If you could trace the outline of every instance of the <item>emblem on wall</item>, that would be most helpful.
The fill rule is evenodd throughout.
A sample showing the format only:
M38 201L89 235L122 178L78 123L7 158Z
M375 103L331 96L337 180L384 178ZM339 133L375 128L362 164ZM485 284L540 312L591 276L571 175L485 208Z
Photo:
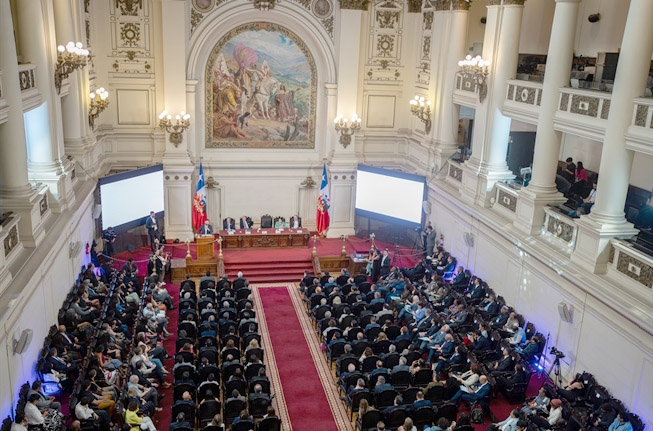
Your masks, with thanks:
M286 28L271 23L250 23L231 30L213 48L206 67L206 148L314 148L315 132L315 113L317 74L313 57L302 40Z

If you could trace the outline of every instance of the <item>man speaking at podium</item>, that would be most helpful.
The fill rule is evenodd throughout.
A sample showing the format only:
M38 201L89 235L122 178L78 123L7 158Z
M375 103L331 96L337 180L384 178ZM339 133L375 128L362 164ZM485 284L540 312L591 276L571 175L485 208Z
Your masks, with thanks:
M213 229L211 225L210 226L210 222L207 218L207 220L205 220L203 225L201 225L197 232L200 235L212 235L213 233Z

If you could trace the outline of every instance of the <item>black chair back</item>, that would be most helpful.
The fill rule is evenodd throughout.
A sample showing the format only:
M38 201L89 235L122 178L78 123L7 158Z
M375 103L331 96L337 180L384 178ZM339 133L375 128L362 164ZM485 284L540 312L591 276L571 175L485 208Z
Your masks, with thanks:
M434 415L434 411L432 407L428 406L424 406L415 410L411 413L411 417L413 420L414 426L421 430L425 425L430 427L433 422Z
M221 405L218 401L212 400L208 400L199 405L198 418L201 424L203 425L212 421L213 417L217 414L221 412Z
M406 408L397 408L390 411L386 418L385 424L387 429L396 429L401 426L402 426L408 414Z
M281 431L281 420L277 417L269 417L264 419L257 424L257 431Z

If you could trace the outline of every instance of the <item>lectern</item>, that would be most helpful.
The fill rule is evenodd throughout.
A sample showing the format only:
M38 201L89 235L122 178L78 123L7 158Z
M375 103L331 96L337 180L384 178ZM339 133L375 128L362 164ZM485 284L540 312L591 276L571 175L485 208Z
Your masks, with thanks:
M214 246L213 242L214 238L212 234L207 236L198 236L196 240L197 260L209 260L214 259Z

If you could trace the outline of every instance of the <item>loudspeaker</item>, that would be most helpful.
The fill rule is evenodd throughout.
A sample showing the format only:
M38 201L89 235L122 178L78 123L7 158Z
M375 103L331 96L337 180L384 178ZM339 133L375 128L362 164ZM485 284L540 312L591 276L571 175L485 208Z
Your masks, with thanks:
M423 201L422 203L422 207L424 214L429 215L431 214L432 206L431 202L427 201Z
M566 303L562 302L561 301L558 305L558 309L561 320L570 323L572 322L572 310L568 307Z
M33 332L31 329L26 329L22 331L19 339L14 341L14 354L22 354L29 346L32 340Z
M598 13L596 14L592 14L588 16L588 21L591 23L595 23L599 21L600 19L600 14Z

